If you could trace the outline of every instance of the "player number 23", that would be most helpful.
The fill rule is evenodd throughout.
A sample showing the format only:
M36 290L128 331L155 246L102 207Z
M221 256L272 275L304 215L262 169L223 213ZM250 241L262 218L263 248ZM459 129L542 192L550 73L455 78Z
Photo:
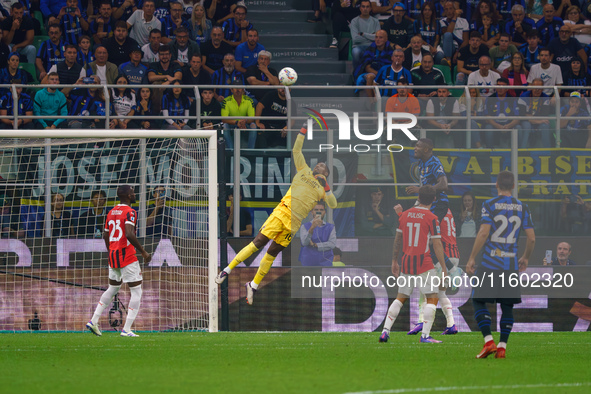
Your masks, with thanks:
M497 230L492 234L491 239L492 242L505 243L515 243L516 241L515 234L521 226L521 221L520 217L516 216L512 216L508 218L503 215L498 215L494 217L494 221L499 224ZM507 229L509 223L513 224L513 228L506 238L501 236Z
M120 240L121 239L123 235L123 231L120 225L120 220L111 220L107 223L110 229L110 234L109 238L110 242L115 242Z

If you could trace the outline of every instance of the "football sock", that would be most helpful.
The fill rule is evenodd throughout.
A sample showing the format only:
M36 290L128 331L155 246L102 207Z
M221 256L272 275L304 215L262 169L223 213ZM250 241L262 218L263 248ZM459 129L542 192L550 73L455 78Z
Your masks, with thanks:
M507 343L505 342L498 342L500 343L496 346L499 348L505 348L506 350Z
M490 313L486 307L484 303L474 300L473 299L473 303L475 312L475 318L482 333L484 337L491 336L491 317Z
M397 298L391 305L389 308L387 316L384 325L384 331L390 332L390 330L396 319L403 305Z
M265 276L268 272L274 261L275 257L270 255L271 254L266 253L263 258L260 264L256 274L253 280L254 285L250 285L255 289L257 289L259 285Z
M420 323L424 321L424 313L425 297L421 292L419 298L419 304L418 302L419 308L419 312L418 323Z
M430 332L434 321L436 309L436 305L434 304L427 303L424 307L424 318L422 332L422 337L426 338L430 336Z
M507 344L508 340L510 334L514 323L513 312L513 305L501 304L502 313L500 321L500 342Z
M455 323L453 315L453 309L451 301L449 299L446 294L444 290L440 290L438 293L439 301L440 304L447 321L447 323L446 327L450 327L454 325Z
M239 252L231 262L224 270L228 274L239 264L248 258L254 253L259 250L254 244L255 243L251 242Z
M103 293L100 299L99 303L98 303L91 321L93 324L97 324L103 311L110 305L113 298L118 292L121 286L115 286L109 285L108 289Z
M142 287L143 286L139 285L134 287L130 287L130 291L131 295L130 300L128 306L128 311L127 316L123 330L129 332L134 321L138 313L140 305L142 293Z
M449 260L448 256L444 253L444 260L448 271L454 267L454 264ZM433 261L433 264L436 265L438 261L433 247L431 244L430 249L430 254Z

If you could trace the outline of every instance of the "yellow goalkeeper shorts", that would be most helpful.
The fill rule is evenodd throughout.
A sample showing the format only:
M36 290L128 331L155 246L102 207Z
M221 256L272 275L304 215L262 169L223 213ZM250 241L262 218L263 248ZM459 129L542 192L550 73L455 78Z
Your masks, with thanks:
M268 218L260 229L260 233L266 237L274 241L281 246L286 247L290 244L292 237L291 226L287 226L286 223L291 223L291 218L287 218L286 215L281 214L274 211Z

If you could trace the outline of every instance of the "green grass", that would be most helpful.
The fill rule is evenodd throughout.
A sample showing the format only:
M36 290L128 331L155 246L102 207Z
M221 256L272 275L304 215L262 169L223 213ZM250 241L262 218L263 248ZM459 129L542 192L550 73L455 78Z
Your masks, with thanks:
M443 344L418 344L418 337L407 336L403 333L394 333L387 344L377 343L379 333L161 333L143 333L140 338L123 338L108 332L99 338L89 334L0 334L0 393L9 393L258 393L338 393L366 391L371 392L429 392L439 387L441 392L493 392L493 385L508 386L495 389L504 393L587 393L591 391L591 341L588 333L515 333L511 335L506 359L473 359L484 343L479 333L463 333L447 337L435 336L444 340ZM424 390L404 391L408 388L428 388ZM473 386L487 386L479 390Z

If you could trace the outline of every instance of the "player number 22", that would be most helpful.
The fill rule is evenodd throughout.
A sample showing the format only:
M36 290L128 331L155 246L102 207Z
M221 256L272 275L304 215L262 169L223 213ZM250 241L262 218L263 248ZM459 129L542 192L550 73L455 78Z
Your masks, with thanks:
M123 235L123 231L120 225L120 220L111 220L107 223L110 228L110 236L109 238L110 242L115 242L119 241L122 237Z
M507 217L503 215L498 215L494 217L494 221L500 223L496 231L492 234L491 239L492 242L505 243L515 243L516 241L515 234L521 226L521 219L517 216L512 216L507 219ZM513 223L513 228L506 238L501 236L505 232L507 228L509 223Z

